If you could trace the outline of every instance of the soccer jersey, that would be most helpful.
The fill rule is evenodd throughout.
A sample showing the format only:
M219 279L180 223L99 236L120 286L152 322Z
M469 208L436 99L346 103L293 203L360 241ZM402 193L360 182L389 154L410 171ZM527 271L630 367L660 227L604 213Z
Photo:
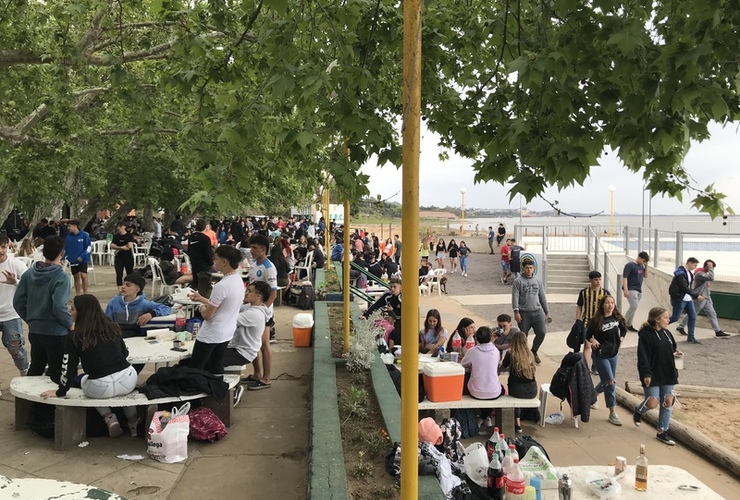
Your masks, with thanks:
M257 281L263 281L269 284L272 290L276 291L278 290L277 281L277 270L273 263L267 258L260 263L253 259L252 265L249 271L249 282L251 283ZM273 305L269 305L270 317L273 315Z
M589 287L580 290L577 301L577 305L582 307L582 320L585 326L587 325L589 320L592 318L598 309L598 303L605 295L610 295L609 291L602 288L595 290L593 290Z

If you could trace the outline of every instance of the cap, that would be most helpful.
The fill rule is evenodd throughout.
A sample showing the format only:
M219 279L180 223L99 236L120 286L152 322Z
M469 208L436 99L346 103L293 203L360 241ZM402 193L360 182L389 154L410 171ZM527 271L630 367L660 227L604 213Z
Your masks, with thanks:
M434 445L440 445L443 441L443 435L440 427L432 417L426 417L419 422L418 427L418 436L420 441L432 443Z
M128 282L133 284L139 287L139 294L143 293L144 288L146 284L146 280L139 274L133 273L126 276L123 280L124 282Z

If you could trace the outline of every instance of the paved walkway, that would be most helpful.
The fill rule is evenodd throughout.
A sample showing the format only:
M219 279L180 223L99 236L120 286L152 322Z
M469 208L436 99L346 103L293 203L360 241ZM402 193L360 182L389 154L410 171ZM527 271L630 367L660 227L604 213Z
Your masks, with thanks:
M273 346L273 385L269 390L246 392L235 412L234 424L225 439L213 444L189 443L189 460L184 464L162 464L148 458L135 462L118 459L121 454L146 454L144 440L125 437L117 439L91 438L89 446L63 453L53 451L53 442L23 431L14 432L13 398L7 390L9 382L16 373L7 351L0 351L0 440L0 474L12 477L41 477L95 485L127 497L141 499L260 498L301 499L306 497L309 457L311 349L293 349L291 322L297 309L284 306L276 309L278 343ZM607 422L602 400L602 409L594 412L592 420L576 430L568 420L561 426L542 427L525 422L525 432L534 436L546 447L556 465L610 464L616 455L625 456L632 464L641 444L645 442L651 463L673 465L686 469L726 498L736 498L738 480L682 446L670 448L655 441L655 430L647 424L635 429L628 411L619 409L625 427L617 428ZM449 274L448 290L450 295L424 297L421 301L420 314L433 307L441 311L444 325L452 330L461 317L470 316L480 325L491 323L499 313L511 313L508 299L509 287L498 284L498 256L475 254L469 259L469 278ZM543 361L538 370L538 381L548 383L566 349L566 332L561 328L548 334L542 350ZM105 266L97 266L98 284L90 289L104 304L115 292L113 270ZM551 297L555 326L572 323L574 297ZM656 303L648 294L641 305L636 322L644 320L648 309ZM557 410L557 400L551 399L548 412ZM711 332L700 330L698 337L708 336Z

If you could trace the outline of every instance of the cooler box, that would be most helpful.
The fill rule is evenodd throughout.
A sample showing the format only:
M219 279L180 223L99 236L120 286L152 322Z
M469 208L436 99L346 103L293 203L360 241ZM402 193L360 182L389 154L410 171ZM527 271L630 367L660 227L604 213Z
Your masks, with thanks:
M295 347L310 347L311 343L311 338L314 322L313 315L310 313L297 313L293 319L293 341Z
M426 397L433 402L438 402L457 401L462 399L465 370L461 364L453 362L438 362L434 363L426 363L423 367L423 380Z

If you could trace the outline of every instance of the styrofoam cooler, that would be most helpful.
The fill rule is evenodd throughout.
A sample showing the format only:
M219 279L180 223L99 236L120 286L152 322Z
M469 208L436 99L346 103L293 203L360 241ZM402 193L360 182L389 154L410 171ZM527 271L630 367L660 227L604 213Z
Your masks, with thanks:
M435 402L457 401L462 399L462 394L464 381L465 371L461 364L453 362L439 362L435 363L426 363L423 367L423 380L426 396L430 401Z
M313 329L314 323L313 315L310 313L297 313L293 319L293 339L295 347L309 347L311 344L311 334Z

